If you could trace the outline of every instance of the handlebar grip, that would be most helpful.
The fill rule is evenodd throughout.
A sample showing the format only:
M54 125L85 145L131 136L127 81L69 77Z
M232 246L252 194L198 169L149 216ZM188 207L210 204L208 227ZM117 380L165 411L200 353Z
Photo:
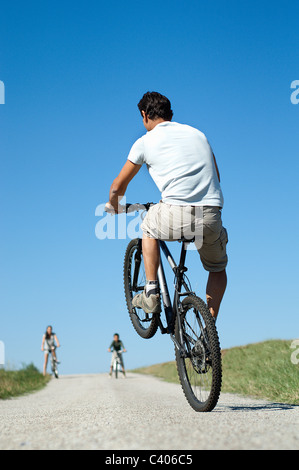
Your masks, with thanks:
M148 211L150 207L155 203L151 202L149 203L142 204L140 203L127 203L124 205L118 205L120 206L118 207L123 209L120 213L128 213L138 211ZM105 212L113 214L115 214L114 208L112 206L110 207L106 204L105 208Z
M127 203L125 207L126 207L126 213L143 210L148 211L150 207L155 203L151 202L149 203L144 203L146 204L138 203Z

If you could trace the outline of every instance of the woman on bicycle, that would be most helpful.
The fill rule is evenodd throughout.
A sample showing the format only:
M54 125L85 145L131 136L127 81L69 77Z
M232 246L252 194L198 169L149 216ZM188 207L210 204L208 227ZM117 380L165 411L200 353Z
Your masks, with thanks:
M44 335L43 334L41 349L44 353L44 359L43 374L45 377L46 373L47 366L49 355L51 352L53 356L53 357L57 364L58 363L59 363L57 359L56 352L56 348L61 346L60 345L59 341L56 335L52 330L52 326L48 326Z
M115 333L113 339L113 340L109 348L108 347L108 352L112 352L111 364L110 369L109 375L111 376L112 375L113 363L115 359L116 356L118 355L124 376L125 376L125 371L124 364L122 356L122 352L126 352L126 350L122 342L119 338L119 334Z

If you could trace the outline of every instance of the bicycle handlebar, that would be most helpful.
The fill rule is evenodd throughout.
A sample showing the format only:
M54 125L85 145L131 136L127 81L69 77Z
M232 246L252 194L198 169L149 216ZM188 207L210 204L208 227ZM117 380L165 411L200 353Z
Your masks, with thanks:
M128 203L124 205L119 205L119 210L118 214L123 213L129 213L137 211L148 211L150 207L155 204L152 202L143 204L139 203ZM106 204L105 209L107 213L115 214L115 213L114 209Z
M111 351L108 350L107 352L109 353L113 353L115 351L117 353L117 354L120 353L124 353L128 351L126 350L124 350L116 351L115 350Z
M139 203L135 203L131 204L132 203L128 203L125 205L125 209L126 213L138 211L142 211L143 210L148 211L151 206L155 204L152 202L143 204Z

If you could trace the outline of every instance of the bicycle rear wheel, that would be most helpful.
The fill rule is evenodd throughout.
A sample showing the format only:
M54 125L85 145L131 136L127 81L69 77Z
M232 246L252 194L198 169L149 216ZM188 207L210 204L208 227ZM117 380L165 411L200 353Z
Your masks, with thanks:
M135 295L143 291L146 283L146 279L142 253L142 244L140 239L135 239L130 241L125 254L124 267L124 287L127 306L131 321L136 332L143 338L148 339L154 336L158 327L158 314L146 313L141 309L135 308L132 305L132 300Z
M183 312L180 316L182 329L182 334L184 354L182 356L181 351L175 350L178 373L183 390L187 400L192 408L198 412L205 412L212 411L216 405L220 394L222 377L221 357L221 353L217 330L213 319L207 306L199 297L193 296L187 296L182 303ZM181 343L178 321L176 319L175 335L178 342Z

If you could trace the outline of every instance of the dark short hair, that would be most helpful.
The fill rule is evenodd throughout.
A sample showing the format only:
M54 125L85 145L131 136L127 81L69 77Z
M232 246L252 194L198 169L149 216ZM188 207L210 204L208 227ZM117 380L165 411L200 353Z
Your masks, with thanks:
M171 108L171 104L168 98L157 92L148 92L143 95L141 100L139 101L138 106L140 113L144 111L147 116L152 120L159 118L166 120L171 120L173 116L173 112Z

